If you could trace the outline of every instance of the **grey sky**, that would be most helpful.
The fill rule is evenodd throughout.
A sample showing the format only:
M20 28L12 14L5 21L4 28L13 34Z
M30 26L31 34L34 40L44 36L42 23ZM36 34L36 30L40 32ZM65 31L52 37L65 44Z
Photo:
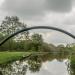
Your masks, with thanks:
M72 0L46 0L47 8L49 10L51 10L57 12L62 12L60 13L65 12L69 12L72 8Z
M60 28L61 28L74 34L75 36L75 0L0 0L0 22L6 15L9 16L7 15L11 16L15 16L13 15L19 16L21 20L22 20L27 24L30 26L45 25L50 26L54 26ZM44 34L43 35L43 36L47 36L48 37L43 37L46 39L44 40L52 43L72 43L74 40L69 38L70 37L66 36L63 36L63 35L54 31L52 32L51 33L51 34L49 33L51 32L48 32ZM58 35L60 34L60 36ZM48 35L52 35L50 36ZM69 39L68 41L68 37Z
M46 14L46 12L53 12L51 11L58 13L63 13L70 12L72 10L73 0L5 0L2 6L2 9L12 13L13 14L17 15L16 14L26 17L24 18L30 18L36 16L42 16Z

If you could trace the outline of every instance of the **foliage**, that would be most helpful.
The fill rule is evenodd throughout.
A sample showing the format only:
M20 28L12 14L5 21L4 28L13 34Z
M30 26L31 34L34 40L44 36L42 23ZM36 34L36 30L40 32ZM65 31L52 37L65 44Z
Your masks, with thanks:
M43 44L43 40L42 35L38 34L33 34L31 37L32 43L35 50L36 51L38 51L40 46Z
M27 27L27 25L21 22L20 21L18 17L17 16L13 16L9 17L11 16L6 16L4 20L2 22L0 26L0 32L4 34L6 36L8 36L18 31ZM24 37L28 39L28 36L29 32L27 31L28 32L24 32L20 34L21 36L24 35L26 35ZM20 36L18 37L22 38Z
M22 59L23 56L27 56L31 54L32 53L22 52L0 52L0 64L2 64L10 62L17 60Z
M75 75L75 55L72 54L70 61L70 73L71 75Z
M65 47L63 46L65 45L58 45L57 47L52 44L47 44L49 43L44 42L43 38L41 34L38 34L36 33L31 36L31 37L30 39L29 32L30 31L25 31L27 32L23 32L13 38L12 38L6 42L6 43L1 46L0 47L0 51L15 51L13 50L18 51L28 51L43 52L57 51L61 51L60 52L64 50L67 50L69 48ZM21 22L20 23L19 17L15 16L11 16L10 18L10 16L6 16L4 20L2 22L0 26L0 41L1 41L8 36L14 33L19 30L26 28L27 28L27 25Z

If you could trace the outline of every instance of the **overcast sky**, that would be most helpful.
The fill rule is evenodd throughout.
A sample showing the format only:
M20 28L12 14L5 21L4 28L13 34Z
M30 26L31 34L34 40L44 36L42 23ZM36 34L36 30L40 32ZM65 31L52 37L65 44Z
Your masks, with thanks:
M57 27L65 30L75 35L75 0L0 0L0 23L1 21L6 15L9 16L17 16L29 26L35 26L39 25L50 26ZM75 42L73 39L68 36L65 35L55 31L43 31L43 33L40 30L41 34L43 34L45 40L45 41L56 44L63 43L63 44L67 43L71 43ZM38 31L36 30L35 30L36 32Z

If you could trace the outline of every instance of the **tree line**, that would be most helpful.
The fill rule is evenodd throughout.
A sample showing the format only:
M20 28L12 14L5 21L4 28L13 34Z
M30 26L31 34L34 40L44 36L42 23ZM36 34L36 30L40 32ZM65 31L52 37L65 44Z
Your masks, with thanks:
M0 51L43 51L47 52L61 50L61 51L67 48L64 47L64 45L60 45L57 47L52 44L47 44L49 43L44 42L43 38L41 34L38 34L36 33L30 36L29 33L30 35L29 31L24 31L26 32L23 32L17 35L9 40L4 44L1 46L0 47ZM24 23L20 21L19 17L15 16L6 16L2 22L0 26L0 41L1 41L12 34L22 29L28 28L26 27L28 26Z

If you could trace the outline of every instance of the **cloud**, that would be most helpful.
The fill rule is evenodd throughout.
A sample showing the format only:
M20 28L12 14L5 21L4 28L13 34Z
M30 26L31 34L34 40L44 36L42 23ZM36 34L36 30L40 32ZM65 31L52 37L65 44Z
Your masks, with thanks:
M4 1L5 0L0 0L0 7Z
M72 8L72 0L47 0L47 9L57 12L69 12Z
M33 33L38 33L42 35L43 36L43 40L46 42L51 43L55 45L62 44L67 45L65 44L70 44L75 42L74 39L65 34L61 33L57 31L49 30L44 30L46 29L42 30L38 29L40 30L34 30L30 31L31 36ZM68 28L66 25L66 27L64 26L58 27L61 28L62 28L67 31L75 35L75 31L74 30L75 26L70 26L69 24Z
M25 21L25 23L31 26L43 25L46 26L52 26L60 28L70 32L74 34L75 34L75 29L74 31L75 25L74 27L75 23L75 0L5 0L1 3L0 8L0 19L4 19L2 18L7 15L8 17L8 15L10 16L15 15L19 17L20 17L21 20ZM52 33L54 32L49 32L49 30L46 34L45 32L44 30L44 32L45 34L43 34L45 41L53 43L69 43L69 41L72 42L74 41L71 39L68 40L67 37L64 36L59 33L56 32ZM38 30L34 31L37 32L37 31ZM39 31L40 33L40 30ZM68 41L65 41L66 40Z
M18 14L27 18L28 16L28 18L36 15L37 16L43 15L44 5L44 0L5 0L4 4L3 5L3 9L14 14Z
M63 12L69 12L72 8L72 0L5 0L2 6L2 9L7 11L12 14L21 16L25 18L26 18L30 19L29 18L33 19L33 17L37 17L40 16L38 17L43 16L47 13L46 12L52 11L55 12L60 12L58 13Z
M68 25L75 25L75 8L73 8L71 12L65 15L65 17L63 21L63 24Z

